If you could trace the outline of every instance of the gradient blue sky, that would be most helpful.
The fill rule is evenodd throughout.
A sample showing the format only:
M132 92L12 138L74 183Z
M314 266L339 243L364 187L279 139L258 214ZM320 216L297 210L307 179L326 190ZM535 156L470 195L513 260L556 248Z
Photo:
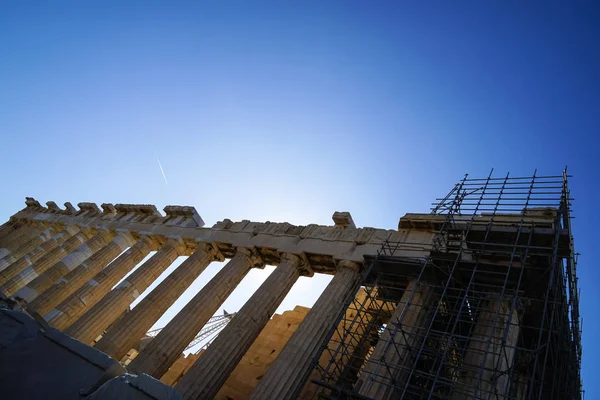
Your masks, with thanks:
M584 353L583 375L588 399L600 398L595 359L600 355L599 335L600 275L593 258L600 218L592 200L598 197L598 145L600 98L600 10L594 2L521 4L516 2L451 2L414 5L382 2L209 2L32 2L0 1L0 183L0 220L6 220L23 205L25 195L60 203L81 201L194 205L209 225L224 218L330 224L333 210L350 211L358 225L393 229L405 212L427 212L431 200L446 193L463 174L486 176L492 166L501 174L559 174L567 164L573 177L575 240L580 257ZM328 279L301 279L280 309L312 304ZM253 272L226 304L234 312L271 269ZM214 264L185 295L187 299L220 267ZM156 158L160 159L169 183L164 182Z

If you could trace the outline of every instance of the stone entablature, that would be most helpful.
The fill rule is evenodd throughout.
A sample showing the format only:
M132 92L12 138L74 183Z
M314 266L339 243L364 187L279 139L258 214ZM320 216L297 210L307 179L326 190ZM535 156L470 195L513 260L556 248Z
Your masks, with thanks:
M201 227L205 224L193 206L167 206L164 210L167 216L162 216L154 205L102 204L103 211L93 203L78 203L79 209L74 212L68 205L63 211L50 201L51 207L43 207L34 198L28 198L27 207L10 218L16 221L30 221L47 226L76 226L82 229L107 229L114 232L128 231L135 236L148 235L162 244L170 238L181 238L188 247L186 255L191 254L199 243L207 243L217 247L225 258L233 257L237 248L254 248L266 264L279 265L281 254L288 253L301 255L307 259L313 271L318 273L335 274L337 260L348 260L362 263L364 256L376 254L383 241L403 242L402 249L395 254L413 258L426 258L430 252L434 229L426 230L403 226L398 230L387 230L368 227L356 228L349 212L335 212L333 216L335 226L312 225L298 226L287 223L221 220L209 228Z

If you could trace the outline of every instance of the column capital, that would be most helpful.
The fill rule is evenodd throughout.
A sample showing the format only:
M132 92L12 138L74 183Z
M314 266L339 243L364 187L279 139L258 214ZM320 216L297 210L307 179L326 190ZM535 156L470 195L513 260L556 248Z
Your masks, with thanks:
M237 247L236 250L236 255L241 254L249 260L251 264L251 268L255 268L264 269L265 264L262 258L255 247L248 248L244 247Z
M95 234L96 230L95 228L88 226L79 226L79 232L86 236L88 238L90 238Z
M165 246L169 245L174 247L177 251L178 254L181 255L185 254L185 253L188 248L187 246L181 237L176 237L172 236L174 237L167 237L166 240Z
M221 262L225 260L225 258L219 249L217 245L213 243L203 242L198 242L197 247L193 254L200 250L208 254L212 257L212 261L217 261Z
M76 234L81 230L78 226L74 225L66 225L64 229L66 231L72 236Z
M151 235L147 234L140 234L138 243L142 242L148 246L151 250L151 251L155 251L159 249L159 244Z
M301 276L311 277L315 274L305 254L303 253L291 253L285 252L281 254L281 263L286 262L290 263L297 268Z
M110 229L106 228L102 228L98 227L97 229L96 227L96 234L102 236L107 242L111 240L112 240L115 235Z
M22 218L18 221L20 222L25 226L31 227L35 227L37 222L29 219Z
M361 264L354 261L348 260L336 260L336 270L338 271L345 268L345 269L349 269L354 271L355 272L361 272L363 267Z

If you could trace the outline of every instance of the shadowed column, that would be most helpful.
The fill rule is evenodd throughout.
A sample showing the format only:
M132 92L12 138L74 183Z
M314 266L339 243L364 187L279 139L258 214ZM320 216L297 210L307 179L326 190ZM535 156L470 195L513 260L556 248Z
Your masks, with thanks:
M14 296L22 299L29 303L35 299L59 279L74 269L106 244L115 235L107 230L98 230L94 236L81 245L74 251L55 264L25 286L18 290Z
M136 298L145 291L160 274L166 270L169 266L184 251L184 246L181 240L170 239L159 251L112 290L84 315L64 332L86 344L90 344L125 311Z
M5 236L0 244L0 259L8 256L19 247L35 236L41 230L33 225L26 223L20 227L16 230Z
M4 242L6 238L12 236L19 228L23 226L23 223L18 221L15 219L10 219L10 220L6 222L0 226L0 245Z
M337 321L338 317L345 307L347 298L354 294L360 274L360 265L351 261L339 261L338 266L338 271L298 328L287 342L281 352L260 381L249 398L258 400L267 399L296 399L298 392L302 389L312 370L312 362L322 349L321 347Z
M102 248L96 252L86 260L57 281L44 292L29 304L26 308L31 312L37 312L41 315L45 315L49 311L77 290L87 281L106 266L121 253L135 242L131 234L127 232L123 232L118 234L115 238Z
M24 243L0 260L0 271L4 270L10 265L36 248L45 242L51 239L56 232L55 228L50 227L46 229Z
M218 250L210 244L200 243L196 251L179 266L154 289L122 319L113 325L94 347L118 360L127 354L130 349L137 344L144 335L154 324L208 266L213 261L223 261L224 259Z
M55 308L47 313L44 318L53 326L59 330L63 330L70 326L76 319L83 315L98 302L122 279L152 251L156 250L157 245L155 241L148 236L142 236L138 242L122 254L115 260L97 274Z
M186 399L212 399L217 393L241 359L255 340L296 281L300 274L300 269L307 266L299 256L284 253L280 264L253 295L196 362L183 377L176 386L176 390Z
M0 257L3 257L4 248L11 246L11 243L27 234L30 234L33 227L29 221L22 221L17 224L13 230L7 232L0 240Z
M472 399L503 399L508 398L511 374L516 373L512 370L519 333L519 322L516 309L511 312L511 301L487 301L479 315L471 336L469 346L463 361L461 375L455 387L452 398L453 400Z
M89 233L80 232L66 241L62 245L47 253L34 263L9 279L0 289L5 295L11 295L29 283L56 263L76 249L89 238Z
M184 307L139 354L128 367L128 370L138 373L145 373L159 379L167 372L170 367L181 355L186 347L193 339L234 290L252 267L264 267L263 261L248 249L238 248L236 254Z
M79 228L75 226L67 226L64 230L58 233L48 240L26 254L0 272L0 285L3 284L27 267L31 265L63 243L79 231Z
M424 283L418 283L413 279L409 284L390 319L390 321L377 344L359 379L357 385L361 385L359 394L374 399L390 399L394 394L394 387L403 387L414 362L415 356L414 348L420 346L429 317L429 308L434 298L432 288Z

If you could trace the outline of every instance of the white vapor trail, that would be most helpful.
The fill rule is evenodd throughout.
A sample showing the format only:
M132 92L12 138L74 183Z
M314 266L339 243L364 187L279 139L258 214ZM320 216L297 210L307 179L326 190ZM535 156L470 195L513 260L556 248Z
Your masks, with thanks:
M162 174L166 184L168 184L168 182L164 171L159 159L157 157L157 161Z

